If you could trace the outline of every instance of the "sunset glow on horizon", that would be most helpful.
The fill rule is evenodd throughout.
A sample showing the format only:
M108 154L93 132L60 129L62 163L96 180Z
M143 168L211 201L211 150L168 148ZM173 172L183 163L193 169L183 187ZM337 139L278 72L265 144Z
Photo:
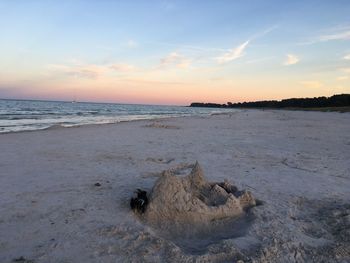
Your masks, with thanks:
M350 2L346 0L332 1L207 1L160 1L62 1L0 1L0 27L1 31L0 52L0 98L66 100L150 104L187 105L193 102L214 102L219 103L302 97L329 96L342 93L350 93Z

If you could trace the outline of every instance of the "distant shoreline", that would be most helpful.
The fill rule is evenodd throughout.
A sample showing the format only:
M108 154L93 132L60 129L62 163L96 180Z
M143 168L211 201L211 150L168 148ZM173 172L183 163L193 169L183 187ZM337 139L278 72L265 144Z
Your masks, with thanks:
M345 106L347 107L325 107L307 108L292 108L294 107L286 108L272 108L275 110L285 110L302 111L311 111L328 112L337 112L341 113L350 112L350 106ZM269 109L267 108L262 108L265 109Z
M296 111L309 111L328 112L334 112L343 113L350 112L350 106L346 106L348 107L326 107L310 108L292 107L280 108L264 107L266 108L258 107L236 107L232 109L243 110L277 110Z
M279 100L259 101L251 102L235 103L227 102L227 104L210 103L194 102L190 104L190 107L198 107L221 108L232 108L245 109L249 108L256 109L273 109L296 110L304 110L327 111L331 111L350 112L350 94L339 94L328 97L301 98L294 98L286 99L278 101Z

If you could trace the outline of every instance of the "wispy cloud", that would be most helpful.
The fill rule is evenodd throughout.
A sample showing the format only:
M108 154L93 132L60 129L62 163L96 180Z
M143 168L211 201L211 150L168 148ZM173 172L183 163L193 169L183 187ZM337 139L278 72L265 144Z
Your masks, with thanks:
M286 55L286 59L283 64L283 65L287 66L296 64L300 61L299 57L293 54L288 54Z
M191 59L187 58L184 56L176 52L172 52L160 60L160 65L161 67L174 66L184 69L189 67L191 64Z
M132 65L128 64L123 64L124 63L120 64L113 64L109 66L112 69L118 72L128 72L135 71L136 69L136 67Z
M275 25L271 27L270 27L265 30L258 33L254 35L246 41L238 46L234 48L230 49L220 56L215 58L216 61L220 64L228 63L237 59L244 56L245 55L245 51L248 46L252 41L263 37L278 28L278 27L279 26Z
M105 73L110 72L129 72L137 70L133 65L125 64L118 64L98 65L94 64L74 63L73 62L68 64L49 64L47 67L50 71L54 73L76 78L97 79Z
M181 54L180 56L177 52L173 52L169 54L165 57L161 59L161 64L165 66L168 65L173 64L177 62L181 59Z
M325 30L324 29L322 34L321 32L320 35L309 38L310 39L303 42L299 44L301 45L308 45L317 43L322 42L332 41L341 40L349 40L350 38L350 25L345 25L347 26L338 26L333 28L329 28Z
M344 56L343 59L348 60L350 60L350 54L348 54Z
M318 88L323 87L323 83L319 81L316 81L313 80L309 81L301 81L300 84L301 84L306 88Z
M250 40L253 40L264 37L266 35L275 30L280 26L276 25L273 25L275 26L272 26L263 31L256 34L252 37L251 38Z
M345 40L350 39L350 28L349 30L332 34L324 35L323 35L319 37L319 41L323 41L338 40Z
M338 79L336 80L340 81L344 81L350 78L347 76L340 76L336 78Z
M223 64L237 59L243 56L244 56L244 52L250 41L249 40L230 50L221 56L217 57L216 59L218 63Z
M178 67L186 68L195 61L197 62L200 61L211 62L214 60L219 63L222 64L230 62L244 56L245 55L245 51L248 46L252 41L263 37L274 30L278 28L278 26L274 25L254 35L246 41L238 46L231 49L226 48L208 47L193 45L173 43L161 42L147 42L147 44L156 45L168 46L172 46L176 48L176 50L185 50L186 53L192 53L191 58L185 58L178 53L174 52L170 53L167 57L161 59L161 65L174 64L176 60L182 60L182 63L177 64ZM194 55L194 52L199 54Z
M350 68L341 68L341 72L342 71L346 73L350 73Z
M101 66L91 64L85 65L65 65L51 64L47 66L50 71L51 71L60 73L65 75L70 76L77 78L84 78L95 79L99 77L105 70L105 68Z

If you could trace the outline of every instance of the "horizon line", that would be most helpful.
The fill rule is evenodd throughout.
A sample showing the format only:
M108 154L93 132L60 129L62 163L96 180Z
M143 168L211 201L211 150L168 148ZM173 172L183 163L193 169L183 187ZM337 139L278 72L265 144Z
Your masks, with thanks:
M52 102L75 103L81 103L102 104L109 104L130 105L152 106L160 106L181 107L188 107L193 103L206 103L219 104L226 105L229 101L225 103L209 102L196 101L192 101L189 105L182 105L160 104L138 103L116 102L106 102L90 101L68 100L43 99L27 98L1 98L0 96L0 100L8 100L27 101L31 101ZM340 94L335 94L328 96L324 96L302 97L292 97L280 99L267 99L248 101L243 101L233 102L236 103L259 102L262 101L279 101L291 99L302 99L326 97L327 98L338 95L350 95L350 93L338 93Z

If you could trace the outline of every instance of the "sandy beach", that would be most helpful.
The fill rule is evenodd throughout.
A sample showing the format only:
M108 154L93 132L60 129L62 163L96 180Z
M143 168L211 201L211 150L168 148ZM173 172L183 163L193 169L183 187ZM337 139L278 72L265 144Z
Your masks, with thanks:
M350 262L350 113L261 110L237 110L236 112L205 117L189 117L127 122L107 125L94 125L71 128L54 128L41 131L0 134L0 262L68 263L73 262ZM249 210L249 217L220 231L208 229L184 237L157 229L140 218L129 208L129 201L136 187L150 191L164 169L186 173L197 160L200 164L207 179L211 181L229 180L242 189L246 189L264 203Z

